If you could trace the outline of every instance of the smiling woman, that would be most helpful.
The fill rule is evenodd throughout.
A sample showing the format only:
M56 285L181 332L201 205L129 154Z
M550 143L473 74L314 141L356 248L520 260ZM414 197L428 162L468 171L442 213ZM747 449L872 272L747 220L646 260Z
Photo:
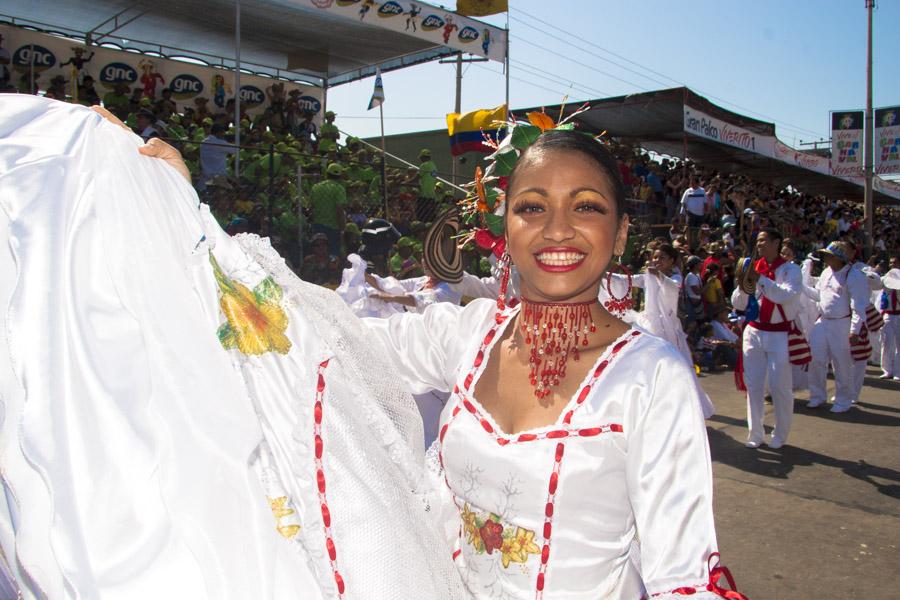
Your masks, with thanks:
M501 259L507 281L512 264L518 269L521 298L478 299L463 307L437 303L420 315L406 314L367 321L413 394L437 390L451 393L441 416L439 437L430 451L446 497L445 516L454 558L474 598L631 598L680 596L744 598L718 585L725 570L718 565L712 506L712 481L707 440L691 367L672 345L612 316L597 300L613 257L624 250L628 225L622 181L605 147L583 133L546 126L543 119L532 117L530 131L509 133L489 174L507 173L505 196L488 184L502 179L478 176L477 195L463 204L482 212L469 220L486 223L492 248L506 248ZM500 213L505 237L496 240Z

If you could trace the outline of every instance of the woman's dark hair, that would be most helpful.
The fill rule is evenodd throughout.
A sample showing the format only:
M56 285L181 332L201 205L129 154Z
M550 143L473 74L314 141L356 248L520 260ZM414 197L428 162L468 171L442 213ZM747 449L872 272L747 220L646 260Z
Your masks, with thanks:
M678 263L679 255L678 251L670 244L659 244L655 249L665 254L670 257L673 263Z
M512 189L513 182L517 170L524 161L525 155L532 151L560 151L580 153L594 162L609 179L613 191L617 217L621 218L626 212L626 194L616 160L604 146L585 133L569 130L551 130L543 133L522 154L508 177L507 190Z
M796 242L792 238L787 238L782 240L782 244L781 245L782 249L787 248L792 251L795 255L799 255L799 253Z

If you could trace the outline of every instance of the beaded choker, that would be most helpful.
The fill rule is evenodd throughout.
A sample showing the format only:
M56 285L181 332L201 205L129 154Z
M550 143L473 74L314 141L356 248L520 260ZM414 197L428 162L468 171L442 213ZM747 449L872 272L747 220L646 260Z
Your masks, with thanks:
M590 308L597 300L574 303L554 303L534 302L523 298L519 326L530 349L530 382L534 389L535 396L540 399L550 394L552 387L558 386L566 374L567 361L571 357L577 362L580 357L579 346L588 346L588 334L596 332L596 327L592 320Z

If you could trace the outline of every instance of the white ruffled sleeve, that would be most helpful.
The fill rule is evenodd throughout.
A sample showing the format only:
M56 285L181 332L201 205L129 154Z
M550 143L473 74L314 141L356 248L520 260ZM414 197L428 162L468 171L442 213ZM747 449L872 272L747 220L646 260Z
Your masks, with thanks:
M677 598L686 593L698 598L717 598L717 594L708 587L712 581L709 563L718 559L712 500L712 473L706 432L700 410L698 392L688 365L669 346L647 348L647 364L656 364L655 369L644 386L639 386L626 411L627 457L626 476L640 544L641 571L650 598Z
M432 391L448 392L453 386L456 378L455 373L460 352L460 337L459 324L464 308L447 302L440 302L428 306L422 314L410 313L395 314L388 318L367 318L362 320L372 334L381 340L382 345L410 393L423 394Z

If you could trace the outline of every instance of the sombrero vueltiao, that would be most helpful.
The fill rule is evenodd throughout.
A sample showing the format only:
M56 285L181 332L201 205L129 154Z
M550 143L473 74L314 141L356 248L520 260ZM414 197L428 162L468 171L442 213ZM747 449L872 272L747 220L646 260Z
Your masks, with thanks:
M735 266L735 278L740 289L748 295L755 295L756 283L755 281L752 282L748 280L748 276L753 268L753 260L747 256L738 260Z
M426 234L423 247L423 261L432 276L442 281L450 283L459 283L463 277L463 267L461 253L457 245L457 237L460 231L459 211L455 207L441 214L432 225Z

